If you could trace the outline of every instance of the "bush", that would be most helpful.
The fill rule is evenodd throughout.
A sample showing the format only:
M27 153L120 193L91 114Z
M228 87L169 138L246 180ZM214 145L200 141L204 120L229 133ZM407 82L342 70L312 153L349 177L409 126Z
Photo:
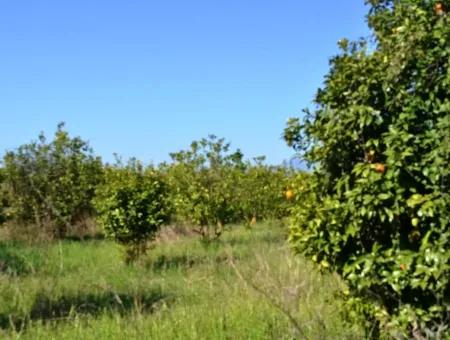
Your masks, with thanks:
M190 149L171 154L173 164L164 164L160 167L166 175L175 209L175 219L179 222L185 223L195 226L206 241L217 238L221 235L225 226L232 223L245 223L252 226L257 220L272 219L279 219L288 215L289 203L285 197L284 192L293 174L292 170L282 167L264 165L264 157L258 157L252 162L243 160L243 154L239 149L230 153L230 144L223 139L213 135L192 143Z
M8 214L14 221L15 226L35 224L43 234L49 232L55 237L62 238L70 231L72 225L85 216L94 213L91 201L94 195L96 186L102 179L102 164L100 158L94 156L92 151L87 143L78 137L71 138L64 128L64 124L60 123L53 141L47 143L45 136L41 134L38 141L20 146L17 150L7 152L3 160L4 166L2 170L4 179L2 187L4 205L9 205Z
M238 188L237 205L240 210L240 219L250 224L252 224L259 220L280 219L288 216L288 212L290 205L289 201L285 198L285 193L293 176L292 170L283 167L269 166L263 163L264 159L261 157L255 160L255 164L247 163L238 180L234 183Z
M236 221L238 214L239 208L235 199L237 195L237 188L236 183L244 166L242 153L238 150L232 153L229 152L230 144L223 139L215 136L210 136L199 141L192 142L190 149L170 154L174 163L161 166L166 175L171 189L172 200L174 203L176 216L179 220L194 225L205 240L209 240L219 237L222 233L225 225Z
M0 227L6 221L7 217L7 211L6 213L7 205L5 191L5 180L4 169L0 167Z
M132 160L125 166L118 164L114 166L110 166L105 169L105 182L98 187L95 202L98 213L98 220L103 227L106 234L114 239L120 244L126 246L126 262L133 261L147 251L149 241L153 239L163 223L167 222L170 212L166 186L161 177L153 168L144 169L138 162Z
M285 139L314 166L313 174L294 211L290 240L296 250L309 256L323 268L338 271L350 287L348 303L352 311L364 315L373 336L401 338L450 336L450 308L450 82L450 27L449 2L371 0L368 21L375 38L375 45L370 45L364 40L352 43L345 40L340 41L342 52L331 60L331 67L323 89L319 90L316 99L317 109L313 112L306 111L305 120L291 119L285 131Z

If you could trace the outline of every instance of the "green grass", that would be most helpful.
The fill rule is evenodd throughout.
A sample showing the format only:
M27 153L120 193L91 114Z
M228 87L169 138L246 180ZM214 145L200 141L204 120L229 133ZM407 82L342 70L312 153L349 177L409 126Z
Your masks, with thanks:
M339 282L333 275L322 276L302 258L293 256L286 245L283 229L276 225L262 224L250 230L238 226L223 235L219 241L206 245L191 237L181 237L158 244L136 265L123 264L121 249L111 241L105 240L79 242L67 241L45 246L24 247L18 244L0 244L0 338L23 339L282 339L300 338L321 339L360 338L358 329L344 322L339 313L341 302L335 295Z

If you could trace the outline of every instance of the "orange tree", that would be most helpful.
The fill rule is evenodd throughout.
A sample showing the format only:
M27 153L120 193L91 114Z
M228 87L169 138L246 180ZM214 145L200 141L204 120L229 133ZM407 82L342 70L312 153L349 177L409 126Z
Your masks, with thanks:
M5 179L4 170L3 168L0 168L0 226L6 221L7 217L7 211L6 213L7 208L7 204L5 192L4 183Z
M254 224L256 221L268 219L280 219L288 215L289 201L285 196L286 191L293 174L291 170L284 167L270 166L264 164L264 157L257 157L254 164L247 162L236 183L238 190L237 198L240 211L240 219L244 221L249 225Z
M371 335L397 338L450 336L450 130L450 1L371 0L368 21L374 39L354 42L340 41L341 52L331 60L331 66L323 88L317 92L315 111L306 111L305 120L290 119L285 131L285 140L315 167L306 189L294 210L290 241L295 249L311 257L323 268L337 271L349 286L348 303L352 311L364 314Z
M147 251L149 243L156 235L161 225L168 221L170 214L170 205L168 200L166 186L159 173L151 167L145 169L135 160L131 160L125 165L119 163L113 166L105 166L105 181L97 187L96 196L94 202L98 212L98 221L102 225L107 236L114 238L117 242L125 247L126 253L126 262L132 262Z
M14 220L16 228L21 225L33 224L39 227L42 233L50 231L54 237L62 238L68 233L74 224L85 216L93 214L92 200L97 184L102 181L102 163L100 158L95 156L87 142L78 137L71 137L64 128L64 124L60 123L52 141L48 141L42 133L38 140L21 146L15 150L7 152L3 159L3 182L0 186L0 196L8 204L8 217Z
M244 166L242 153L238 150L230 152L230 145L224 139L211 135L209 137L193 142L188 150L171 153L172 163L161 165L161 169L165 175L170 187L171 197L175 210L175 214L177 219L195 226L205 240L209 240L219 237L222 233L225 225L236 221L239 208L236 203L236 184L240 170Z

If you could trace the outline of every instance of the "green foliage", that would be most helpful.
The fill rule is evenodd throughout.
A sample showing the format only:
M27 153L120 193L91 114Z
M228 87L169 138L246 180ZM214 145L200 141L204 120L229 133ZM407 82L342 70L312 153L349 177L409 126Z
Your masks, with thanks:
M230 145L225 139L214 136L192 142L190 149L171 154L173 164L164 164L160 167L164 173L170 186L171 198L175 208L175 217L178 221L185 222L198 228L198 231L207 241L218 237L222 234L225 225L232 223L241 223L254 224L257 220L272 219L278 219L287 215L289 205L284 196L284 192L292 172L285 168L268 166L264 164L264 157L255 158L255 162L244 161L240 150L230 152Z
M5 178L4 169L0 167L0 227L7 219L7 205L5 189Z
M238 188L237 200L240 211L240 216L241 220L251 224L257 220L280 219L288 215L289 203L285 196L285 191L289 184L290 179L293 177L292 171L283 167L268 166L263 163L264 159L263 157L255 159L255 164L247 163L239 178L235 183Z
M4 274L13 277L31 274L35 271L35 266L41 266L43 262L39 252L37 252L32 249L23 249L20 244L8 243L0 242L0 275Z
M336 270L346 281L350 289L348 301L353 310L364 314L375 336L402 338L426 336L449 336L450 309L450 28L449 1L408 1L372 0L368 21L376 39L373 45L363 40L358 42L340 41L341 53L331 60L331 67L323 89L319 90L316 99L317 109L313 112L306 111L305 120L291 119L285 131L285 140L314 165L314 172L295 209L290 238L295 249L311 257L324 269Z
M105 167L105 182L97 188L97 195L95 199L95 204L99 214L98 219L107 235L114 238L117 242L125 246L127 250L127 262L132 261L147 250L148 242L154 238L161 225L168 220L170 212L168 203L166 186L161 177L153 168L144 169L138 162L133 160L124 166L120 163L115 166Z
M60 123L58 127L53 141L47 142L45 136L41 134L38 141L23 145L16 150L7 152L3 160L3 181L0 196L8 208L8 216L15 220L16 225L36 224L42 232L50 232L56 237L64 237L74 223L87 214L92 214L93 210L91 200L94 195L96 185L102 180L102 164L100 158L94 156L87 142L77 137L71 138L64 128L64 124Z
M177 218L200 228L199 231L205 239L217 238L221 235L226 224L236 221L239 208L235 199L237 192L236 183L244 166L242 153L238 150L234 152L229 152L230 146L224 139L212 135L207 138L192 142L190 149L170 154L173 164L161 166L166 174L171 190L172 198Z

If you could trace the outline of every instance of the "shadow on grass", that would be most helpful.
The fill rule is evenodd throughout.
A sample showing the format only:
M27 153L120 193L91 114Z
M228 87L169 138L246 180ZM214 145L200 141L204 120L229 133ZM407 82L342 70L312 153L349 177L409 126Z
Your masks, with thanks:
M38 295L29 313L24 316L5 314L0 314L0 328L6 329L10 328L19 329L25 329L30 321L35 321L39 320L45 322L63 320L67 320L77 315L89 315L94 316L105 313L124 315L134 312L145 313L153 313L171 299L160 290L156 290L146 293L134 295L117 293L110 291L99 294L82 294L71 296L63 296L56 299L43 295Z
M217 252L219 253L208 255L196 255L184 254L175 256L171 255L162 254L155 258L147 262L147 267L155 271L159 271L175 269L188 269L198 265L209 264L213 264L215 263L220 264L225 262L230 261L230 255L226 253L222 252ZM242 257L238 255L233 255L233 260L238 260Z
M89 235L78 236L76 235L68 235L63 239L66 240L76 242L96 241L101 241L106 239L106 237L104 234L98 233L97 234Z
M233 247L234 246L252 244L258 243L273 244L281 244L285 242L288 236L282 233L277 233L273 232L271 233L255 233L248 237L244 237L231 235L226 239L223 242L228 245Z
M181 268L190 268L197 264L205 262L205 258L197 256L192 256L184 254L175 256L170 256L163 254L153 259L152 259L147 263L150 268L157 271L172 269Z

